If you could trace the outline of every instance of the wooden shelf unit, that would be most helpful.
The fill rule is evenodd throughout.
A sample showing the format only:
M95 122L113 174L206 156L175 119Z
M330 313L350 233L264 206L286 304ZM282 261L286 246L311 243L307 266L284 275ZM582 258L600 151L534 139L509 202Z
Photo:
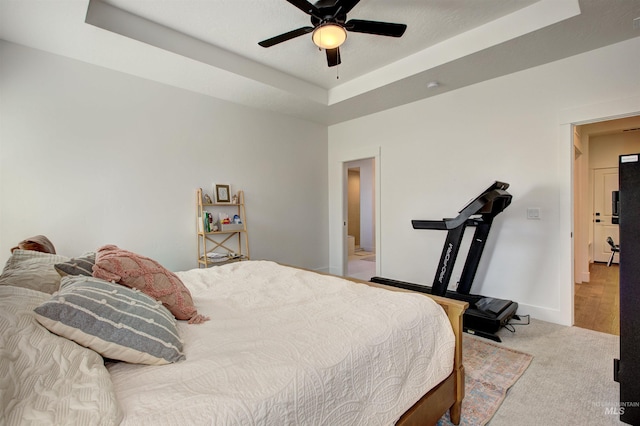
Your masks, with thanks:
M198 267L206 267L216 266L228 263L250 259L244 195L243 191L238 192L238 203L205 203L203 200L203 193L201 188L196 191L196 209L197 257ZM214 231L206 231L204 220L206 210L214 214L215 218L220 213L225 213L232 217L236 214L239 216L242 223L241 229L222 230ZM215 253L226 255L227 259L220 261L214 261L209 258L209 253Z

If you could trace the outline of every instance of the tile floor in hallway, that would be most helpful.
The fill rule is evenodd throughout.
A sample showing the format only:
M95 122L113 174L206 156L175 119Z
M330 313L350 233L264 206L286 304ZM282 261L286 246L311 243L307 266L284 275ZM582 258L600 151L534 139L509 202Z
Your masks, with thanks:
M355 254L348 256L348 276L354 278L360 279L365 281L369 281L371 277L376 276L376 268L375 253L369 252L356 248Z

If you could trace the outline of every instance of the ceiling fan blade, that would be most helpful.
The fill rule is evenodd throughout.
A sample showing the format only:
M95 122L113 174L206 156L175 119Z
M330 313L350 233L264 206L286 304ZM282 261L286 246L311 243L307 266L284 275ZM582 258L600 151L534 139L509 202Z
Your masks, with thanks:
M405 24L390 23L386 22L371 21L365 20L351 19L345 24L345 28L349 31L386 36L397 37L401 37L404 33L407 27Z
M305 13L309 15L317 17L318 19L322 19L322 15L319 9L313 4L305 0L286 0L291 4L301 10Z
M332 67L340 64L341 62L339 48L334 48L336 49L327 49L326 52L327 62L329 67Z
M267 48L300 36L308 33L313 31L314 27L306 26L308 27L303 27L290 31L260 42L258 44L263 47Z
M337 0L339 1L335 4L343 7L340 10L342 13L347 14L361 1L359 0L341 0L343 1Z

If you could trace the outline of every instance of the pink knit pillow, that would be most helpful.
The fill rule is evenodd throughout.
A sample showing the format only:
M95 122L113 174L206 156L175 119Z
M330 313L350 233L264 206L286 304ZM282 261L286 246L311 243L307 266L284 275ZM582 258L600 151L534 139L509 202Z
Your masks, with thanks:
M154 260L119 248L114 245L105 245L97 250L95 264L92 269L94 277L109 281L113 281L131 288L137 289L161 302L179 320L189 320L189 323L200 323L209 319L198 314L189 291L175 274L167 270Z

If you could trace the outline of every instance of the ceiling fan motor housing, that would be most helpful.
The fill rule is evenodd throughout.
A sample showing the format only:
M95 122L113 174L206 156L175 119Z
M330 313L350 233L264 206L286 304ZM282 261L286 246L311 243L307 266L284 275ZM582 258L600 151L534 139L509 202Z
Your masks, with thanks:
M361 0L319 0L315 3L311 3L307 0L285 0L310 16L312 27L305 26L257 43L263 47L270 47L311 32L315 33L312 37L315 44L326 50L328 67L336 66L341 63L339 47L346 38L346 31L393 37L401 37L406 29L406 25L386 22L352 19L347 22L347 15ZM330 26L339 27L335 33L339 33L340 37L336 37L336 43L321 43L320 32L325 24L328 31Z

